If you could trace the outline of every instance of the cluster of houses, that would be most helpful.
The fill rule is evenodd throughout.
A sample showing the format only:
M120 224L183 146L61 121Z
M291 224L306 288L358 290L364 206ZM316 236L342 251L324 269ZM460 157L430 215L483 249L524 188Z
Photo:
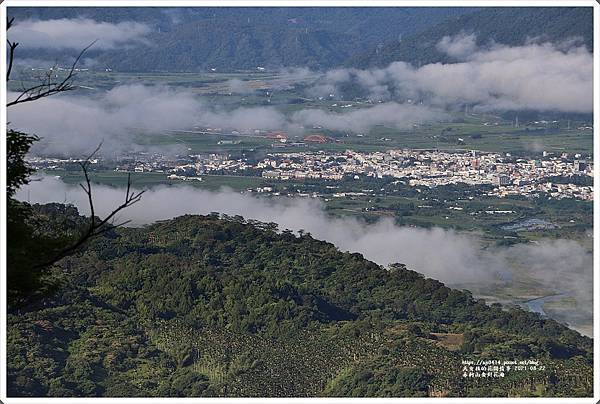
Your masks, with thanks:
M487 195L501 197L516 195L535 197L543 193L559 199L566 198L593 200L593 163L579 154L572 155L564 153L557 155L545 152L540 159L517 158L507 154L491 153L475 151L463 152L452 152L433 150L400 149L368 153L349 150L343 152L307 151L289 153L271 153L259 161L250 161L246 158L234 159L226 154L193 155L169 157L156 153L139 153L114 162L114 171L163 173L169 180L201 180L201 175L230 175L261 176L266 179L286 181L309 180L341 181L348 177L358 179L362 176L381 178L388 177L397 178L412 187L434 187L462 183L470 185L489 185L486 190ZM79 160L35 157L29 160L36 169L62 169L73 165ZM94 160L93 165L100 161Z

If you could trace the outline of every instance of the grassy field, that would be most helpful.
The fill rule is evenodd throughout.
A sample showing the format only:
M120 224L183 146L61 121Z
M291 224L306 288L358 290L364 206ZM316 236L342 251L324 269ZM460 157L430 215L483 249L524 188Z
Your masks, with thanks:
M592 130L562 129L546 133L517 131L510 127L490 129L482 125L452 123L451 124L424 126L416 130L404 132L388 128L377 127L365 135L348 134L336 138L337 141L323 144L308 144L296 147L273 147L276 142L266 138L243 136L226 136L180 133L146 134L137 138L139 144L154 146L179 144L184 146L194 153L207 152L224 152L246 150L250 152L260 150L271 152L325 151L336 152L350 150L365 152L381 151L400 148L423 149L436 149L454 151L479 150L486 152L510 153L524 155L539 155L543 151L558 153L578 153L589 155L593 154L593 134ZM452 137L445 137L442 141L437 133L448 127L454 128ZM219 140L233 140L241 142L234 145L218 145ZM304 135L290 137L289 142L302 142ZM464 139L460 143L453 138ZM312 132L328 132L312 130Z
M334 214L358 216L372 220L387 217L397 218L398 222L405 225L414 225L422 227L436 226L471 232L478 232L485 231L494 234L498 232L498 226L533 216L537 218L546 220L561 227L555 230L526 231L518 232L523 237L533 240L546 236L562 236L578 226L585 224L591 226L591 218L584 217L583 213L571 212L567 214L551 208L539 209L535 200L520 200L482 197L471 200L461 200L449 201L441 206L427 208L427 201L420 199L395 196L388 196L376 198L368 196L359 196L350 198L328 198L327 207ZM394 211L394 206L413 204L413 209L406 215L397 217ZM487 213L487 211L512 211L512 213Z
M137 143L141 145L154 146L162 146L179 145L184 147L190 154L205 153L252 153L261 150L266 150L270 149L273 142L271 139L244 136L238 137L183 133L168 133L154 136L142 135L138 135L136 138ZM219 140L234 140L238 144L219 144Z
M202 181L191 181L173 180L167 179L166 174L156 173L132 173L131 177L134 188L149 188L161 185L169 186L178 185L188 185L203 189L214 191L224 188L229 188L237 191L241 191L262 186L266 183L262 178L258 177L230 176L218 176L202 175ZM106 171L91 172L90 177L93 183L117 187L122 187L127 185L127 174L122 172ZM76 171L71 172L63 171L47 171L46 173L50 175L60 175L62 181L68 184L79 184L83 179L81 173Z

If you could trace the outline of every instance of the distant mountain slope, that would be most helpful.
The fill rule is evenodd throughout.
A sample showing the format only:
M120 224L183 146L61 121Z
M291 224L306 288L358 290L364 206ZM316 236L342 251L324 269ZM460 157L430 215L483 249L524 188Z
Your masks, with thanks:
M397 264L388 269L366 260L359 254L338 251L332 244L287 231L278 232L275 225L229 217L187 215L142 228L120 228L93 240L82 252L63 261L57 271L65 286L54 296L8 316L8 394L20 396L430 396L440 395L459 396L590 396L592 386L592 341L556 322L516 308L506 309L474 299L468 291L457 291ZM516 371L484 380L464 377L462 359L539 360L544 367L538 370ZM48 216L53 205L43 210Z
M302 66L321 67L324 61L331 65L341 64L349 57L351 50L350 42L356 41L357 37L349 36L350 40L347 44L340 44L339 35L326 30L311 30L289 26L285 27L250 24L231 19L227 21L205 20L183 24L170 32L150 35L150 45L127 50L109 51L99 56L98 60L117 71L195 71L216 68L220 70L243 69L254 69L258 67Z
M89 56L97 58L99 62L117 70L138 71L166 70L173 71L197 71L212 67L222 70L254 68L258 66L309 66L315 68L324 68L340 65L357 51L365 52L389 41L396 41L401 36L415 33L451 17L475 10L468 8L359 8L349 7L327 8L316 7L236 8L56 8L37 8L9 8L9 14L18 20L37 19L84 18L114 23L125 21L135 21L147 24L152 30L148 44L126 49L107 52L90 51ZM28 58L55 60L57 56L65 60L71 53L62 51L28 50L20 48L20 56Z
M430 63L451 61L451 58L436 49L436 45L445 36L453 36L461 33L476 34L478 45L494 42L509 45L519 45L530 39L536 38L558 42L576 38L581 39L589 50L593 50L593 8L589 7L572 8L568 7L543 7L515 8L507 7L505 8L486 8L482 10L462 15L449 17L447 20L416 34L405 37L400 42L396 41L391 42L382 47L361 54L357 54L349 60L348 65L360 67L385 66L394 61L406 61L418 65Z
M109 51L90 50L88 55L104 66L123 71L200 71L212 68L223 70L252 69L258 66L306 66L318 69L332 68L344 64L357 67L384 66L395 60L404 60L416 65L451 60L435 48L443 36L464 33L476 33L478 44L486 44L492 41L510 45L521 44L531 37L557 41L580 38L590 50L593 46L593 21L592 8L553 7L485 8L319 8L288 7L266 8L67 8L36 7L32 8L9 8L8 14L19 20L35 19L86 18L109 22L135 21L147 24L152 30L146 44ZM20 48L18 55L22 58L67 61L76 52Z
M89 18L94 20L115 23L125 21L135 21L148 24L155 30L168 31L176 28L181 24L210 20L226 22L230 20L261 25L265 24L280 25L290 24L303 28L358 35L367 43L376 43L385 39L422 31L427 27L432 26L450 17L478 10L478 8L453 7L103 7L9 7L8 14L22 20L31 19Z

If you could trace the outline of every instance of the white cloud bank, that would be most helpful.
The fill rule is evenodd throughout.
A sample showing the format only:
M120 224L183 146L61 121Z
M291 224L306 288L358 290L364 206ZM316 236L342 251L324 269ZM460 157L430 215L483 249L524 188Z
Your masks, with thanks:
M403 62L395 62L383 69L336 69L326 72L309 91L329 94L342 84L351 81L362 87L373 97L387 102L364 108L353 108L350 112L336 113L320 109L304 109L287 116L275 107L238 108L230 110L206 104L189 91L161 86L129 85L115 87L106 93L72 92L9 108L8 118L14 128L39 135L45 139L32 150L50 153L86 153L104 139L103 152L131 149L134 133L189 129L196 125L236 129L282 129L297 133L314 126L343 131L364 132L379 124L403 130L417 124L449 120L446 112L466 103L479 110L531 109L581 113L591 113L593 104L593 57L585 48L567 44L533 43L512 47L494 44L477 48L474 36L462 34L456 37L445 37L437 45L439 49L462 60L456 63L438 63L415 67ZM121 22L116 29L126 30L124 40L139 39L146 29ZM287 69L290 78L315 77L308 69ZM59 27L75 27L69 19L64 25L58 24L56 30L45 28L47 32L59 36L66 31ZM76 20L77 24L92 24L92 34L99 27L110 32L111 28L89 20ZM240 91L247 91L247 82L229 81L230 88ZM107 46L116 46L117 38L106 42Z
M69 93L45 98L32 102L20 104L10 108L7 113L10 126L43 137L43 141L33 145L33 151L42 150L49 153L85 153L104 140L104 151L121 150L131 144L135 132L187 127L194 123L194 117L200 105L189 92L177 92L165 87L148 87L137 85L116 87L101 96L77 96ZM9 99L15 95L9 94Z
M205 214L217 212L268 222L278 223L280 229L303 230L311 233L313 237L331 242L343 251L360 252L367 258L382 265L398 262L452 286L462 283L488 285L510 279L511 270L524 270L546 289L568 294L576 299L577 307L569 321L586 324L592 321L592 289L593 255L579 244L570 240L543 240L536 244L518 245L506 248L490 248L482 250L478 238L439 228L427 229L397 226L390 220L382 220L374 224L367 224L352 218L333 218L327 215L322 204L318 201L305 199L286 199L272 200L245 195L230 191L211 192L188 186L160 187L149 188L139 203L123 211L119 220L132 220L135 226L187 214ZM18 191L17 198L43 203L51 201L73 203L82 213L89 214L86 196L77 186L69 186L52 177L45 177L40 181L36 181ZM98 185L93 187L97 215L102 216L121 203L124 193L123 189Z
M144 37L150 32L150 28L144 24L132 21L127 21L116 23L101 22L86 18L76 19L65 19L37 20L27 20L16 22L8 34L10 40L18 43L24 48L65 49L81 50L97 39L93 49L111 49L137 43L145 43Z
M418 99L432 105L451 107L463 104L470 104L482 110L518 110L525 109L583 113L591 113L593 109L593 55L583 46L577 46L572 42L560 44L544 43L530 43L513 47L495 44L485 47L476 47L474 35L461 34L454 37L444 37L437 45L437 49L459 60L455 63L434 63L416 67L401 61L394 62L385 68L365 70L355 69L337 69L327 72L319 83L311 90L325 96L333 92L342 83L352 81L369 93L372 98L379 100Z
M437 45L436 48L440 51L452 57L463 58L476 52L477 48L475 34L466 34L462 33L455 36L444 36Z
M136 133L157 133L167 130L187 130L196 125L234 129L283 129L295 132L302 132L304 127L320 126L334 130L363 131L375 125L382 124L398 128L407 128L417 123L430 122L447 118L443 111L420 105L389 103L342 114L330 113L315 109L302 110L288 117L275 107L252 107L229 110L209 105L188 91L164 86L122 85L101 94L81 91L79 95L68 93L17 105L8 109L8 117L11 127L41 136L43 141L34 145L33 152L67 154L72 153L83 154L104 141L102 152L120 151L130 148ZM16 94L9 93L8 99L16 98Z
M414 124L420 124L434 122L449 119L449 115L439 109L426 107L422 105L402 104L391 102L374 105L373 107L359 109L346 113L333 113L327 112L321 109L306 109L296 112L292 117L292 121L307 127L318 125L333 130L356 132L360 132L367 131L374 126L379 125L400 129L405 129L410 127Z

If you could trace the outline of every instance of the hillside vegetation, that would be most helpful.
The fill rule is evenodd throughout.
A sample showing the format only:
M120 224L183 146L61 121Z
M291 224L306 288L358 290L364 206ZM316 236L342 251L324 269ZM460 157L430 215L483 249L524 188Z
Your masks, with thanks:
M593 8L589 7L570 8L566 7L503 7L499 8L485 8L478 11L450 17L444 21L421 32L404 37L401 41L391 41L379 49L373 49L364 53L356 53L346 64L361 67L385 66L395 61L406 61L416 65L443 62L454 62L453 58L438 50L436 46L444 36L453 36L461 34L475 34L477 45L489 45L495 43L513 46L522 45L530 40L560 43L567 41L577 40L586 46L589 51L593 51Z
M8 318L8 396L509 396L592 396L592 340L554 321L516 308L507 309L474 299L468 291L454 290L397 264L385 269L355 253L342 252L329 243L316 240L308 234L279 231L275 225L216 215L184 216L142 228L120 228L94 240L79 253L63 260L52 275L63 285L54 296L11 312ZM538 369L507 372L504 378L463 378L463 359L517 360L538 359ZM56 216L75 215L57 204L37 208L40 223L77 223L76 218L57 221Z
M402 60L417 65L439 62L452 62L451 58L437 50L436 45L444 36L475 33L478 45L487 45L493 42L509 45L521 45L531 39L559 42L576 39L580 40L589 50L593 49L593 11L591 7L570 7L420 8L381 7L316 8L294 7L266 8L152 8L104 8L21 7L8 9L8 15L16 17L16 22L32 19L41 20L68 18L83 18L112 23L134 21L146 24L151 30L144 43L132 43L121 49L106 50L90 49L86 55L94 61L96 67L109 67L116 71L139 72L167 71L172 72L196 72L211 69L226 71L245 69L292 67L309 67L313 69L326 69L343 65L359 67L384 66L394 61ZM68 64L79 50L25 49L19 49L19 57Z
M82 18L111 23L134 21L145 24L151 29L144 44L128 44L127 48L104 51L92 48L87 54L100 68L109 67L116 71L146 72L150 71L195 72L215 68L222 72L240 69L254 69L258 66L276 68L284 66L299 66L319 69L342 65L356 51L366 52L390 40L397 40L400 36L415 33L440 22L449 17L474 10L469 8L451 8L311 7L202 7L188 8L150 7L134 8L116 7L106 8L20 7L9 9L9 15L15 17L16 21ZM22 57L53 61L58 57L59 62L65 63L77 54L77 50L68 51L62 50L20 49Z

